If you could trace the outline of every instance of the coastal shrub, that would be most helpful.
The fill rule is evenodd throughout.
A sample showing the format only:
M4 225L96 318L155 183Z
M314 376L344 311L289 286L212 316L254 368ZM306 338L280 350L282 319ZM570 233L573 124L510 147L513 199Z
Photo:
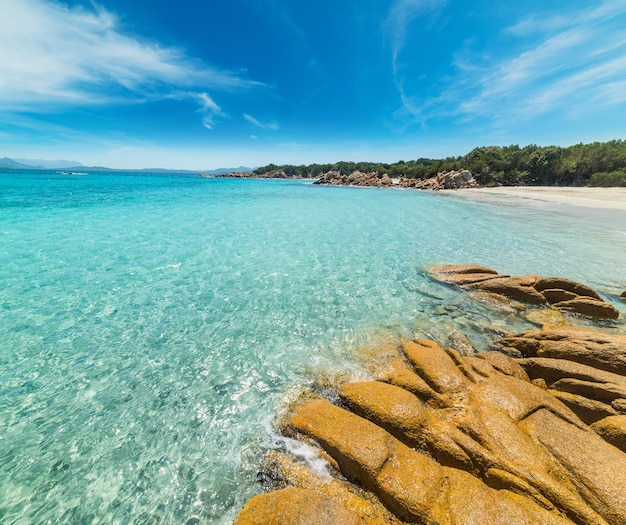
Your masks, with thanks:
M625 186L624 181L626 170L626 140L613 140L604 143L578 144L565 148L557 146L540 146L533 144L522 147L518 145L477 147L465 155L440 159L421 158L389 164L374 162L339 162L332 164L318 164L295 166L290 165L280 166L272 164L255 170L258 175L281 168L289 177L302 178L316 178L327 171L338 171L342 175L348 175L356 170L366 173L377 172L393 178L425 179L436 176L438 172L468 169L479 184L485 186L503 185L508 186L515 185L582 186L590 184L596 186Z
M626 170L623 169L610 172L604 172L596 173L592 175L589 183L590 186L603 187L626 187Z

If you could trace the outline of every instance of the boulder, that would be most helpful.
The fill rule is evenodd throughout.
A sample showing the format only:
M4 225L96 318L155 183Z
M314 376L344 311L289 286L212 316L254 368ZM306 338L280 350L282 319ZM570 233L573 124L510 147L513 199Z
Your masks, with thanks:
M626 413L620 408L626 405L626 337L608 334L584 328L545 326L542 330L532 331L505 338L496 343L495 348L519 350L526 358L516 360L531 379L544 381L552 394L565 404L586 423L590 424L606 417Z
M579 296L572 292L560 289L546 289L541 291L542 295L545 297L548 303L552 304L570 300L575 299Z
M463 170L459 171L453 170L452 171L440 172L434 177L423 179L409 179L403 178L399 180L399 185L403 187L414 188L433 191L454 189L471 188L477 188L479 185L469 170Z
M440 275L442 276L450 274L486 274L499 275L496 271L483 266L470 264L459 265L455 264L438 264L430 268L429 272L433 275Z
M571 292L578 296L585 296L597 299L601 299L598 293L589 287L580 283L559 277L550 277L548 278L543 278L537 281L534 286L536 290L540 291L549 290L561 290Z
M282 452L271 453L266 475L281 489L252 499L239 516L237 525L252 523L362 523L372 525L412 523L557 524L626 525L626 454L619 448L626 433L618 409L626 409L626 370L618 373L593 367L595 345L612 348L610 361L626 356L626 338L570 327L551 327L504 338L503 347L518 345L527 356L518 360L493 351L465 357L452 348L442 348L433 341L420 339L382 345L382 360L368 354L377 363L367 368L379 379L340 383L330 400L313 393L303 393L290 407L279 428L287 436L318 444L329 465L325 472L314 471ZM544 355L544 343L564 343L558 358ZM588 356L587 363L576 362L576 356ZM590 348L590 356L573 343Z
M553 389L548 391L556 398L569 408L584 422L589 425L608 416L617 415L617 411L614 410L611 405L579 395Z
M542 357L572 361L619 375L626 375L626 336L609 334L595 330L578 327L551 326L546 324L542 329L525 332L501 339L494 346L504 351L511 349L519 350L524 357Z
M334 500L323 496L313 490L290 487L277 491L258 495L249 500L238 516L234 525L363 525L364 521L361 517Z
M295 408L289 422L290 428L315 440L337 460L343 474L377 495L398 518L411 523L480 523L486 525L508 523L544 524L566 524L571 522L531 501L505 490L492 489L473 476L461 470L441 466L436 461L406 446L377 425L332 404L325 399L309 399ZM601 523L599 516L590 523Z
M499 277L473 283L469 287L492 293L500 294L512 299L532 304L545 304L546 300L544 296L538 292L531 286L525 285L522 278L508 277Z
M590 426L594 431L606 441L626 453L626 415L617 415L615 416L610 416L595 422Z
M560 302L554 304L555 307L559 309L576 313L590 317L609 319L617 319L619 316L619 311L609 303L599 300L586 297L576 297L578 298Z
M586 285L562 278L556 277L545 278L535 275L529 275L513 277L499 274L491 269L476 265L461 265L439 264L432 267L429 271L430 277L445 283L462 287L466 289L499 295L513 300L539 305L548 303L562 311L574 313L592 318L609 319L617 319L619 315L619 310L601 298L598 293Z
M393 180L385 173L372 172L366 173L356 170L347 175L342 175L337 171L331 171L321 174L313 184L339 185L359 186L382 187L389 187L394 185Z

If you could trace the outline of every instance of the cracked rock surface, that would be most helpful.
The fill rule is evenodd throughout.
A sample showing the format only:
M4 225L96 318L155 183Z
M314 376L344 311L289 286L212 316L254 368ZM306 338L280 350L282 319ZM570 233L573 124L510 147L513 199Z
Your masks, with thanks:
M283 434L315 445L328 465L328 472L318 473L284 452L272 452L263 468L274 481L274 490L251 499L241 512L235 524L404 524L569 524L626 525L626 396L626 338L586 329L550 326L501 339L497 345L519 359L494 350L465 356L427 340L401 340L393 353L385 347L385 359L370 366L373 379L340 384L330 393L303 392L280 423ZM604 412L586 406L584 402L602 403Z

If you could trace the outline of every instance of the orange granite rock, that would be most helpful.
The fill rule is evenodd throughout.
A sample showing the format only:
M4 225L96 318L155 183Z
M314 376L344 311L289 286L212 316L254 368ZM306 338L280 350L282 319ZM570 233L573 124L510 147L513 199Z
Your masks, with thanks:
M616 415L607 417L596 422L591 425L591 428L606 441L626 453L626 415Z
M313 490L290 487L275 492L257 495L250 500L242 510L236 520L234 525L365 525L364 519L332 499L321 495Z
M588 317L606 319L617 319L619 315L619 310L601 298L599 294L588 286L571 280L558 277L545 278L535 275L529 275L514 277L498 274L494 270L476 265L453 265L439 264L432 267L429 272L434 279L453 285L461 286L467 289L501 295L511 299L537 305L550 304L563 311L575 313Z
M626 525L626 457L625 450L626 416L614 415L626 408L626 368L615 369L626 357L626 337L571 327L548 327L503 339L499 344L520 350L525 357L517 360L495 351L466 356L427 340L402 340L399 346L386 344L382 366L371 367L378 379L343 383L336 387L335 403L313 393L304 393L293 403L282 424L282 431L291 437L316 443L323 451L320 455L331 459L327 474L316 473L284 452L271 453L268 467L286 488L253 498L242 511L236 524L361 523L365 525L438 524L529 524ZM591 429L579 417L592 423Z

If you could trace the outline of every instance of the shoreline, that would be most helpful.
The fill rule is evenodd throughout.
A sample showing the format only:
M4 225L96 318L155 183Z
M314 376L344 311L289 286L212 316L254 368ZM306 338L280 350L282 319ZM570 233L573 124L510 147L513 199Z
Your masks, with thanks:
M446 195L453 195L463 199L494 203L522 205L554 210L563 209L563 206L574 206L578 208L588 208L598 210L615 210L626 211L626 188L616 187L607 188L587 187L557 187L535 186L505 186L490 188L468 188L461 191L455 190L440 190L439 193Z

